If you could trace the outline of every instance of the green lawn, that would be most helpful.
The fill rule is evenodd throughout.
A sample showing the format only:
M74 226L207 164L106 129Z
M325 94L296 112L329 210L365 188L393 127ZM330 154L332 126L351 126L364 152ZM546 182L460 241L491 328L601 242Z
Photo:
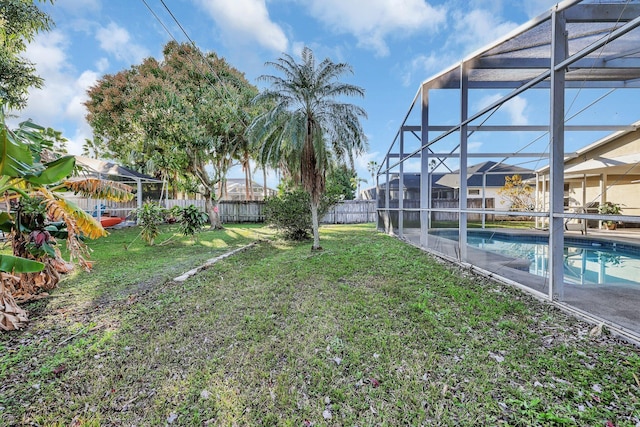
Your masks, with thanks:
M516 290L443 263L413 247L375 231L372 225L322 227L321 232L322 252L310 252L310 243L290 244L274 239L271 231L260 227L230 226L225 230L202 233L197 242L176 237L164 246L150 248L135 239L136 230L120 230L93 244L94 272L78 273L65 279L51 297L28 306L32 322L26 331L0 335L0 425L196 425L369 426L373 425L520 426L540 425L635 426L640 422L640 349L606 335L589 337L590 326ZM221 262L180 284L170 280L209 259L260 238L261 243Z

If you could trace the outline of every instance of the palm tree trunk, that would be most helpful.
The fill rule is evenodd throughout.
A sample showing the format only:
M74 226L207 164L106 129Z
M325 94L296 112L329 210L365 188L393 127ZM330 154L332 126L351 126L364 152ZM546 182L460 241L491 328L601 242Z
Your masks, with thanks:
M245 200L250 201L248 200L253 200L253 192L251 174L250 165L248 162L248 158L244 166L245 178Z
M263 199L264 201L267 197L267 175L266 166L267 165L263 166Z
M312 201L311 204L312 223L313 235L313 242L312 251L317 250L322 250L320 245L319 234L319 227L318 208L318 204Z

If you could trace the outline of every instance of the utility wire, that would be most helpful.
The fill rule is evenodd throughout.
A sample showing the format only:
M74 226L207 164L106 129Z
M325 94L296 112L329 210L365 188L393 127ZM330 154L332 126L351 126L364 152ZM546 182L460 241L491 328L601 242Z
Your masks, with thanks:
M225 81L221 79L219 75L207 60L202 52L197 48L196 43L192 39L187 32L184 27L173 13L166 4L164 0L159 0L165 9L169 14L180 29L184 35L191 44L202 59L211 72L220 83L222 87L231 100L233 97L226 85Z
M205 65L220 84L219 88L195 61L192 56L186 55L188 59L194 67L197 72L204 78L213 89L217 92L222 88L227 95L227 97L223 97L227 103L228 101L234 98L226 85L226 83L213 68L208 59L197 47L193 39L189 36L184 27L179 21L163 0L161 0L162 5L167 11L189 41L194 50L200 57ZM146 0L141 0L153 16L157 20L173 41L180 43L160 18L149 5ZM231 105L231 110L242 123L245 123L244 119L233 105Z

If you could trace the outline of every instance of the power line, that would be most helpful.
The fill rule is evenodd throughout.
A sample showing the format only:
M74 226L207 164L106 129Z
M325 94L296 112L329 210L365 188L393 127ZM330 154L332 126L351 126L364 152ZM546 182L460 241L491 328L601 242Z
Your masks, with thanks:
M226 83L213 68L208 59L200 50L192 39L188 34L185 29L163 0L161 0L161 3L189 41L195 52L199 55L202 60L204 65L208 68L211 73L220 84L221 88L225 91L227 96L222 99L226 98L233 99L233 96L226 85ZM200 67L190 55L186 55L188 59L194 67L197 72L204 78L215 91L219 91L220 89ZM157 15L149 5L146 0L141 0L154 17L160 24L174 42L180 43L164 23L161 18ZM244 123L244 119L239 113L236 108L230 108L242 124Z

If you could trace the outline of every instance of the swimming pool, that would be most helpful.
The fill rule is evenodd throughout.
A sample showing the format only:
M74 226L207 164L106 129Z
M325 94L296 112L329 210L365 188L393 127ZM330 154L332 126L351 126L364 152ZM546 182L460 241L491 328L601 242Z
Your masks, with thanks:
M640 280L640 246L628 243L582 237L565 236L564 259L564 282L582 285L609 284L617 284L638 285ZM467 242L469 246L506 256L518 261L529 260L528 272L537 276L548 277L548 237L540 235L523 235L485 230L469 230L467 236ZM434 230L433 234L447 239L458 240L457 230Z

